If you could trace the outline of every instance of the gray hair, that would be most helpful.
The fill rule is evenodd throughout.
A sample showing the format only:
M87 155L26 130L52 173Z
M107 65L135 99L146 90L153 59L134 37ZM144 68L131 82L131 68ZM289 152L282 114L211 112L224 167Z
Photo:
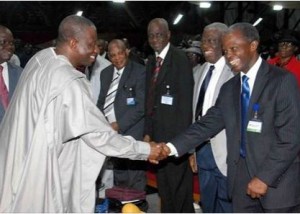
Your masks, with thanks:
M168 23L165 19L161 18L155 18L151 20L148 25L148 31L151 24L152 25L154 23L158 24L162 26L163 26L163 28L167 31L169 31L169 27Z
M214 22L214 23L208 25L204 27L204 31L207 30L216 30L220 32L221 34L221 36L225 34L228 30L228 26L226 24L218 22Z

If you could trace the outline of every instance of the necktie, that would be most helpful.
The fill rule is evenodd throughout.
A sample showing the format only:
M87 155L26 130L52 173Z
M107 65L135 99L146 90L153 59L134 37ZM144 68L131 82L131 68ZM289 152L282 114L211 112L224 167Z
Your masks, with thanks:
M156 59L156 63L155 68L153 72L152 82L156 83L157 78L160 71L161 67L162 58L161 57L157 57Z
M107 116L111 114L113 110L113 105L117 91L120 78L120 74L119 72L115 72L112 80L107 94L105 100L105 102L103 110L105 116Z
M7 109L9 102L9 95L8 90L5 84L3 76L3 68L0 64L0 96L2 104L5 110L6 109Z
M212 75L212 73L215 67L213 66L215 65L211 65L209 68L209 69L205 77L205 78L202 83L201 87L197 104L195 116L196 119L200 116L202 115L202 110L205 94L206 90Z
M245 158L246 156L246 136L247 118L247 113L249 104L250 96L250 90L249 86L248 81L249 78L245 75L242 78L242 83L241 102L241 142L240 153L241 157Z
M153 71L153 72L149 89L147 103L147 111L148 115L152 115L153 111L154 101L154 95L155 87L157 79L158 76L161 69L161 66L162 58L158 57L157 56L156 61L155 67Z

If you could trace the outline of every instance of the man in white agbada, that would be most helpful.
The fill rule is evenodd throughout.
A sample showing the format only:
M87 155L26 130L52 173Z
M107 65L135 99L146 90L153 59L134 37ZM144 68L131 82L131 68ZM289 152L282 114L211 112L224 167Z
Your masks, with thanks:
M68 16L60 23L59 32L56 48L48 48L36 54L28 63L21 77L0 128L0 212L94 212L95 194L95 182L106 156L126 157L126 158L157 161L162 147L142 142L137 142L133 138L120 136L112 129L91 99L90 86L84 75L73 68L79 65L89 66L93 61L98 51L96 44L97 37L96 29L92 22L85 18L77 16Z

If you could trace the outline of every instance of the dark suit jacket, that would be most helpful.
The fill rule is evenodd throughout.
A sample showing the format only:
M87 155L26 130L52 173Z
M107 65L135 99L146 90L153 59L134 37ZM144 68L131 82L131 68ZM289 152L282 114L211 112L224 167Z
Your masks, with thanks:
M258 117L263 123L261 133L247 132L246 157L246 163L251 177L257 177L266 183L269 187L267 193L261 200L263 207L267 209L273 209L293 206L300 203L300 160L299 156L300 144L300 95L296 80L293 75L281 69L268 64L263 60L258 72L254 85L249 106L248 114L248 118L252 119L254 114L252 106L257 103L260 107L258 113ZM215 106L211 108L203 118L195 123L183 134L171 141L175 146L180 156L200 144L209 137L214 135L224 128L226 128L228 157L227 156L229 194L232 195L234 184L239 179L236 175L237 163L239 159L240 141L240 94L241 90L240 75L237 75L222 86Z
M143 136L144 124L144 116L145 94L145 67L137 63L133 62L129 60L124 70L119 83L118 88L116 95L114 104L114 108L116 116L116 119L120 129L119 133L125 135L129 135L133 137L138 140L141 140ZM109 89L113 76L114 70L114 66L110 65L102 71L100 79L101 81L101 89L97 105L101 111L105 103L105 98ZM133 90L133 95L136 101L136 105L127 105L126 100L129 96L130 93L129 90L131 87Z
M8 68L9 84L9 99L11 100L12 97L18 81L21 75L23 69L20 67L16 65L12 64L8 62L7 64ZM1 102L0 103L0 124L4 116L5 112L5 110Z
M193 86L194 84L192 70L191 66L184 52L171 45L170 46L169 50L164 60L156 83L154 103L154 114L151 118L148 114L146 117L146 125L145 134L148 134L155 142L167 141L174 137L179 133L186 129L192 123L192 104ZM153 56L149 58L146 69L147 95L151 81L152 73L154 71L155 63L155 58ZM166 86L170 85L170 93L173 97L173 105L166 105L161 103L161 97L167 93ZM147 102L148 95L145 100Z

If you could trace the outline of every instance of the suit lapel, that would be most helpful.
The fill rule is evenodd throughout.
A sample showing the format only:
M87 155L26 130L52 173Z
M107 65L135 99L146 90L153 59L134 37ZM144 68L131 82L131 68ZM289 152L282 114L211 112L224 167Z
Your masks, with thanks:
M114 66L111 65L109 70L104 77L104 74L103 77L103 81L101 81L102 86L103 84L102 88L103 87L100 92L100 94L103 88L103 92L105 96L103 97L105 98L108 92L113 76L114 72Z
M118 86L118 90L124 87L127 80L129 76L132 69L131 70L132 65L133 64L129 61L127 65L125 67L123 72Z
M8 63L7 63L9 82L9 98L11 98L15 89L15 88L17 84L17 78L15 74L13 73L15 73L15 69Z
M172 46L170 44L170 48L164 60L160 71L157 79L156 86L160 85L164 79L165 76L168 70L170 70L170 65L171 67L170 61L171 63Z
M234 106L236 117L236 122L240 128L241 120L241 90L240 73L234 77L233 92L232 98L233 100Z
M258 103L258 101L269 79L267 74L269 70L267 65L266 62L262 61L262 63L258 71L254 84L250 100L248 111L248 118L251 119L251 115L253 111L253 105L256 103Z

